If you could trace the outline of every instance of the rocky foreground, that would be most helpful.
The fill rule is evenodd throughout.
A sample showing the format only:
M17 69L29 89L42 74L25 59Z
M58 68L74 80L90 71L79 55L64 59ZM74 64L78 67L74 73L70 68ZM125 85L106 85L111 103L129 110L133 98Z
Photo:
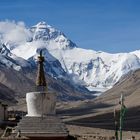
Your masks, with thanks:
M114 119L113 112L115 107L119 112L120 107L119 102L119 97L118 99L110 100L102 100L98 99L90 100L78 101L70 102L72 101L66 102L58 102L57 105L57 115L66 123L68 128L71 135L75 136L79 140L115 140L114 135L115 135L114 128L115 128L114 123ZM123 129L125 130L123 133L123 140L140 140L140 111L140 106L129 106L127 98L126 97L125 103L127 108L125 116L125 119ZM26 104L24 99L22 103L21 100L19 105L14 107L14 110L22 110L26 113ZM119 118L118 116L118 120L119 122Z

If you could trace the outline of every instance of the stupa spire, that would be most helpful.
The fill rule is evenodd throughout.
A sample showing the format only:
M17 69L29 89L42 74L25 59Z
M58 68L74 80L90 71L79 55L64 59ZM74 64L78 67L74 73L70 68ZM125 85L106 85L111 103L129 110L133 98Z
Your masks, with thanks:
M43 56L42 55L42 49L40 52L40 56L38 56L38 65L37 76L36 83L37 87L43 87L41 88L46 87L47 87L46 78L45 80L44 66L43 64L45 60Z

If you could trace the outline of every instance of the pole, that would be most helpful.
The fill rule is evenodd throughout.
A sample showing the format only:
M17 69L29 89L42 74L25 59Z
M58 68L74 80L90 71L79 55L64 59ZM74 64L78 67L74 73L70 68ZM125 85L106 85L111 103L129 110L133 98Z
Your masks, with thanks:
M114 110L114 114L115 126L115 136L116 140L118 140L118 127L117 116L117 112L115 108Z
M124 104L124 100L123 95L121 95L120 102L121 106L120 113L120 140L122 140L122 129L124 121L125 111L126 113L126 108Z
M122 140L122 107L121 105L120 116L120 140Z

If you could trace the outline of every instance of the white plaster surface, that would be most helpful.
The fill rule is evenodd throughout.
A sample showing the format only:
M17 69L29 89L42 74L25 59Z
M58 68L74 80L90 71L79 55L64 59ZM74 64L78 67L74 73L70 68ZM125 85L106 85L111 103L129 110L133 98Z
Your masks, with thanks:
M26 96L27 108L28 114L25 116L35 116L40 117L38 116L54 115L55 113L56 98L56 94L55 93L45 92L29 92L31 93L27 93Z

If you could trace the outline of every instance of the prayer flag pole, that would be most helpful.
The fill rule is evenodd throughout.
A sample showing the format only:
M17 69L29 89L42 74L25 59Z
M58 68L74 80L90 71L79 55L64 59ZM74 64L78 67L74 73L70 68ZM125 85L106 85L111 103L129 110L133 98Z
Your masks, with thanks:
M117 116L117 112L115 108L114 110L114 114L115 126L115 136L116 140L118 140L118 125Z
M121 107L120 112L120 140L122 140L122 129L124 121L125 111L126 113L126 108L124 104L124 98L122 94L121 93L120 103Z

